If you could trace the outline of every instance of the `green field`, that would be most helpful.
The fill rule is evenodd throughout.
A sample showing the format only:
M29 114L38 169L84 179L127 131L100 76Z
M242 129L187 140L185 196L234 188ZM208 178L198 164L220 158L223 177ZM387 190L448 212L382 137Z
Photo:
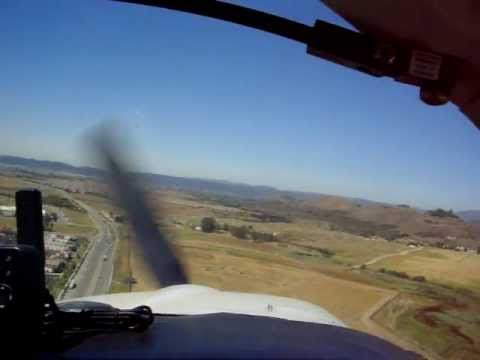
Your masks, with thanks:
M120 240L117 245L117 249L115 254L114 265L114 274L110 291L111 293L128 292L129 290L128 280L132 274L130 264L130 247L128 231L126 226L117 226L118 232Z
M65 215L68 219L70 223L77 225L85 226L89 227L93 227L94 225L86 212L81 212L69 209L62 209Z
M71 224L57 224L57 223L53 225L52 231L68 235L73 235L90 236L94 235L97 231L97 229L96 228L87 226Z
M116 210L118 211L116 208L108 198L90 193L88 194L75 194L75 199L77 199L91 206L97 210L100 211L105 211L108 213L112 211L115 212Z
M0 228L6 227L5 228L15 229L16 227L16 219L13 217L5 217L0 215Z

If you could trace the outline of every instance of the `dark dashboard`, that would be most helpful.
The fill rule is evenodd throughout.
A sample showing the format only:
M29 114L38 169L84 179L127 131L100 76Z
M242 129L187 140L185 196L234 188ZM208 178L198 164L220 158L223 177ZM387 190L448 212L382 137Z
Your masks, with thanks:
M154 323L145 331L140 333L127 332L97 335L87 339L63 353L59 358L72 359L128 359L139 358L144 359L177 358L197 359L210 358L229 358L256 359L260 358L277 359L282 358L297 359L301 358L322 359L419 359L418 355L401 349L379 338L347 328L267 317L222 313L205 315L167 316L156 315Z

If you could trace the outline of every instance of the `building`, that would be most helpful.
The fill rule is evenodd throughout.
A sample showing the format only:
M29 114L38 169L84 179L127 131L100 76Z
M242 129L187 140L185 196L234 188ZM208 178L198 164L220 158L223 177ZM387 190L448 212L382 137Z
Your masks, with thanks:
M64 259L58 258L50 258L45 260L45 272L48 273L54 273L59 267L61 263L64 263Z
M16 207L14 206L7 206L1 205L0 208L0 215L6 216L9 217L14 217L16 214ZM44 209L42 209L42 215L46 215L46 210Z
M0 206L0 214L4 216L10 217L14 217L16 213L16 207L14 206L2 206L4 205Z
M72 244L70 236L58 234L56 233L47 233L46 232L44 241L45 245L45 249L50 250L56 252L62 252L66 250L69 250Z

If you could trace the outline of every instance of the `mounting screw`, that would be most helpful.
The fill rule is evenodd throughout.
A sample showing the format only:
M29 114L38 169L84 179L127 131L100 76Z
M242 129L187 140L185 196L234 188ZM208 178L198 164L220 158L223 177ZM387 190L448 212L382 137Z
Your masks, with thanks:
M449 92L443 89L425 86L420 87L420 99L425 103L429 105L436 106L443 105L449 102Z

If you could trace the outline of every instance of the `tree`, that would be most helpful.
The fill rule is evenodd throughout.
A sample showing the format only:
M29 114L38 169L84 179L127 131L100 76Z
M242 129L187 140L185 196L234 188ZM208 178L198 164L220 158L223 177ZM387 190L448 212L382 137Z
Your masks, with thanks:
M57 215L54 213L46 213L43 217L43 221L45 230L51 231L53 228L53 223L57 221Z
M250 232L251 239L257 241L262 241L267 242L276 240L273 234L264 232L260 232L252 231L253 232Z
M439 248L443 248L445 246L444 242L440 241L436 241L438 242L435 242L435 246Z
M443 209L439 208L435 210L427 211L427 213L428 215L442 218L448 217L453 218L458 218L458 214L457 216L451 209L447 211Z
M243 226L239 227L235 226L231 226L230 229L231 234L235 237L241 239L246 239L247 237L248 231L247 227Z
M115 215L114 217L114 221L118 223L125 223L126 221L126 217L122 215Z
M66 266L65 261L64 263L63 261L59 263L54 270L54 272L58 273L62 273L65 270Z
M264 233L263 236L263 240L268 242L273 241L275 240L275 236L273 234L269 233Z
M201 227L203 232L205 232L210 233L215 231L217 226L216 227L216 222L214 218L210 217L204 217L201 222Z

